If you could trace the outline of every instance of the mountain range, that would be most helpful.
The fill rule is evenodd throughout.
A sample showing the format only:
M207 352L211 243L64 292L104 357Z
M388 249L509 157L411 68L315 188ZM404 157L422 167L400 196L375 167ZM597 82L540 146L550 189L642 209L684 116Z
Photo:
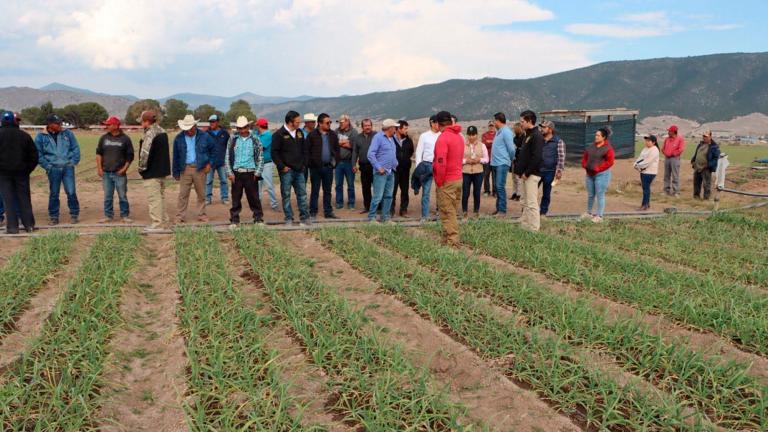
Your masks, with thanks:
M272 120L280 120L288 109L300 112L326 112L334 116L347 112L357 118L422 118L445 108L464 119L488 118L498 111L514 114L524 110L627 108L639 109L642 117L673 115L699 122L726 120L754 113L768 114L768 53L729 53L694 57L606 62L583 68L536 78L515 80L491 78L473 80L457 79L403 90L348 96L315 98L304 96L294 98L262 96L249 93L228 97L183 93L159 99L162 103L171 97L183 100L192 108L205 103L226 111L232 101L242 98L252 104L255 112ZM56 106L89 101L101 103L112 114L123 116L129 105L137 99L132 96L112 96L54 83L39 89L20 87L0 88L0 108L19 110L25 107L39 105L49 100Z

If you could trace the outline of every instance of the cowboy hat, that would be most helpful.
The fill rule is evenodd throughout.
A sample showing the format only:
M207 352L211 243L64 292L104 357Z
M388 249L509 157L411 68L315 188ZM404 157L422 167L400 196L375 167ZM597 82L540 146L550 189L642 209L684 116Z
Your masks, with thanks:
M248 120L245 116L239 116L236 120L235 124L236 128L244 128L248 126L250 122Z
M193 115L189 114L187 114L182 120L178 120L177 122L180 129L184 131L187 131L191 129L197 125L198 120L195 120Z
M317 116L313 113L306 113L303 117L303 121L306 122L317 122Z

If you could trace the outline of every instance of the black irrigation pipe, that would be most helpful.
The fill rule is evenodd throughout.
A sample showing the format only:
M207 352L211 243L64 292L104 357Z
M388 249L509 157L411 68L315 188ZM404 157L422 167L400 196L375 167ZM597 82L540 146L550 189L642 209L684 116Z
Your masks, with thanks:
M695 216L704 216L719 212L746 210L768 206L768 200L739 207L714 211L710 210L681 210L671 207L658 212L605 212L606 219L644 219L663 218L671 214ZM351 218L347 219L322 219L316 220L304 226L294 224L289 226L281 221L274 221L266 222L265 225L279 231L309 231L316 230L331 226L343 226L364 224L368 222L368 218ZM62 229L77 230L80 236L90 236L97 235L106 228L133 228L144 229L147 225L133 224L61 224L54 226L39 226L38 230ZM197 224L186 224L185 227L196 227L211 226L216 232L227 232L230 224L226 222L212 222ZM549 215L547 219L558 220L579 220L580 214L575 213L558 213ZM413 219L392 220L399 225L407 227L417 227L423 225L420 221ZM174 229L165 229L141 232L145 235L151 235L158 234L163 235L174 234ZM31 237L39 234L32 233L8 234L0 233L0 238L11 237ZM517 223L517 217L506 218L512 223ZM80 232L79 229L97 229L98 231L88 232L90 231ZM430 217L428 221L436 221L437 217Z

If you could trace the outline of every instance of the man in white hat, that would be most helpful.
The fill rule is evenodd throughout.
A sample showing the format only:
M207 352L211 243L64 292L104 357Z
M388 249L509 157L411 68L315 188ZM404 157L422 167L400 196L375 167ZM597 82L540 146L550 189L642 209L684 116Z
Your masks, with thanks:
M173 176L180 184L176 219L176 223L183 223L185 220L191 188L194 187L197 198L197 219L201 222L209 222L206 213L205 189L206 177L211 168L210 163L213 151L213 144L209 135L198 130L197 123L193 116L188 114L183 119L178 121L178 125L181 131L174 139L172 172Z
M317 116L313 113L305 113L303 119L304 125L302 129L305 137L309 135L317 126Z
M396 120L386 119L382 125L382 130L374 136L367 154L369 160L373 168L373 194L368 216L369 222L375 222L378 208L381 202L381 216L382 222L386 223L390 221L393 192L395 180L395 171L398 165L396 154L396 144L393 137L399 124Z
M232 136L227 147L225 158L225 165L228 177L232 185L232 206L230 212L230 227L235 228L240 222L240 218L242 195L244 191L253 216L253 221L257 224L263 223L263 212L258 191L258 182L262 176L264 165L264 159L262 147L256 132L251 132L250 123L245 116L239 116L236 121L236 134Z

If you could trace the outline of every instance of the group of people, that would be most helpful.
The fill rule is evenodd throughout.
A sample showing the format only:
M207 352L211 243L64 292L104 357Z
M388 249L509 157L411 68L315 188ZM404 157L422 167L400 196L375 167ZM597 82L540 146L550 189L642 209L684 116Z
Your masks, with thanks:
M668 128L668 135L665 139L661 150L658 144L658 138L654 135L648 135L644 137L644 147L634 164L634 168L640 173L642 189L642 201L638 211L650 210L651 186L658 173L661 153L665 156L664 163L664 194L673 197L679 197L680 183L680 159L685 149L685 140L679 133L677 125L673 125ZM712 176L717 169L719 159L721 154L719 146L713 139L711 131L704 131L690 161L693 172L693 198L697 200L709 200L711 195Z
M549 212L552 188L564 176L566 148L552 121L537 122L537 114L527 109L510 128L505 113L496 113L482 136L474 125L463 131L455 116L443 110L429 118L430 129L420 135L414 146L407 121L386 119L375 133L372 119L363 119L357 132L348 115L341 115L335 128L329 114L287 112L282 126L272 132L265 117L252 121L241 115L230 132L215 114L208 118L208 129L202 130L191 114L178 121L179 132L171 142L153 110L143 112L137 120L144 128L139 144L137 169L146 189L152 231L166 229L172 225L165 209L166 180L169 175L180 184L174 223L186 222L192 188L197 196L193 211L197 221L208 222L206 207L213 202L215 179L219 182L220 202L231 205L229 223L239 225L244 193L255 223L263 223L261 188L266 188L272 210L280 209L272 174L277 169L284 222L293 225L295 218L290 194L296 194L299 225L307 225L318 216L321 190L323 217L336 220L335 209L356 208L355 175L360 173L363 198L362 213L371 221L389 222L397 207L399 216L408 217L410 188L416 196L421 193L421 221L429 220L432 183L437 187L436 209L445 229L448 243L457 242L457 217L469 217L469 200L472 195L472 216L479 216L481 195L495 197L495 217L507 215L507 175L513 175L511 200L522 202L521 227L533 231L539 230L542 217ZM80 209L76 191L75 168L82 158L76 136L62 125L62 119L53 113L46 120L46 128L33 139L19 128L19 115L6 111L0 131L0 221L8 214L7 233L19 232L19 219L28 232L35 228L29 195L29 175L38 164L45 170L49 181L48 223L55 225L60 222L60 190L63 184L71 223L77 223ZM115 221L114 194L118 195L120 221L131 224L127 187L127 172L135 157L132 139L122 131L120 118L110 116L104 123L107 132L99 139L96 151L96 167L104 188L104 223ZM601 223L614 159L609 129L601 128L583 152L582 165L586 172L587 210L582 217ZM660 151L655 135L645 136L646 145L633 166L640 172L643 195L640 211L650 207L650 186L658 171L660 152L665 155L665 194L679 194L679 159L686 144L673 125ZM716 169L719 149L709 133L705 133L692 159L695 195L708 200L711 189L711 173ZM335 179L335 202L331 197ZM307 183L312 187L307 198Z

